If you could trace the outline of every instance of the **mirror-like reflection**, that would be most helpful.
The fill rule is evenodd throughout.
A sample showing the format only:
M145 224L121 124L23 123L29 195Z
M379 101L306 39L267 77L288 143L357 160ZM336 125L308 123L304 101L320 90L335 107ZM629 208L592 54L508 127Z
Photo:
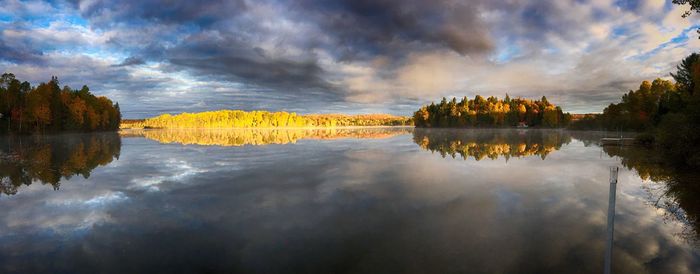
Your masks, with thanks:
M639 186L646 194L647 204L663 214L665 219L670 222L677 222L683 224L684 228L679 236L695 245L700 244L700 195L700 171L680 168L667 161L653 149L642 146L617 146L613 145L601 146L599 142L601 137L609 137L610 132L570 131L574 139L581 141L587 146L597 146L608 156L618 158L621 166L635 172L644 183ZM633 133L615 133L615 135L621 135L625 137L634 137Z
M99 166L107 165L115 159L119 158L121 143L120 137L115 133L101 133L99 134L76 134L44 136L40 135L32 136L7 136L0 138L0 192L9 195L16 194L21 185L29 185L35 182L39 182L43 184L50 184L54 190L58 190L62 179L68 179L75 175L80 175L88 179L92 170Z
M295 143L300 140L305 139L320 139L324 140L348 138L374 139L387 138L408 133L413 129L408 127L397 127L393 128L385 127L378 127L376 128L332 128L288 129L183 129L125 130L121 132L122 136L129 137L143 137L163 143L195 144L200 145L233 146L278 144L284 144Z
M549 153L560 148L571 141L571 137L566 132L559 130L516 130L512 129L478 130L440 129L416 129L413 133L413 141L423 149L440 153L443 157L450 156L455 159L458 155L463 159L471 158L478 161L485 158L496 159L503 157L507 160L513 157L539 156L543 161Z
M648 203L663 212L667 218L686 224L686 229L681 233L684 238L697 243L700 238L700 201L700 171L680 169L671 165L655 154L654 150L636 147L612 146L605 146L604 150L607 155L621 158L621 164L628 169L636 171L640 178L649 182L642 186L648 194Z
M245 146L236 147L163 144L144 137L123 138L119 161L92 171L88 180L78 176L62 180L61 192L37 184L26 187L14 195L0 197L0 263L1 273L367 273L602 273L604 262L610 166L621 166L626 159L594 144L599 137L579 138L578 133L544 130L475 130L444 130L399 134L389 138L315 140L299 141L295 145ZM692 216L691 205L680 204L682 209L652 206L646 186L656 185L633 170L621 169L617 189L613 273L700 273L700 250L679 234L690 229L679 219L665 217L670 213ZM512 148L482 157L444 157L416 145L415 136L427 137L429 143L457 144L475 142L480 149L505 144ZM552 151L548 154L532 152L529 156L511 149L524 143L527 151ZM672 190L671 197L686 195L684 190ZM499 161L481 160L493 154ZM502 158L523 155L506 163ZM692 204L690 196L678 199Z

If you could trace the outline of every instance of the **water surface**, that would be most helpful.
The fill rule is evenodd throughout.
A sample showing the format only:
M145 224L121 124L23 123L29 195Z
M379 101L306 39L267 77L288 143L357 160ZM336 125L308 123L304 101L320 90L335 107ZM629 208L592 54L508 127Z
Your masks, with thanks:
M595 145L601 134L547 130L427 130L404 128L379 128L371 129L273 130L154 130L113 133L0 138L0 208L0 273L173 273L178 272L309 273L602 273L604 258L609 166L620 166L613 260L613 273L697 273L700 269L700 253L696 241L697 192L675 181L694 181L645 162L644 152L637 148L605 148Z

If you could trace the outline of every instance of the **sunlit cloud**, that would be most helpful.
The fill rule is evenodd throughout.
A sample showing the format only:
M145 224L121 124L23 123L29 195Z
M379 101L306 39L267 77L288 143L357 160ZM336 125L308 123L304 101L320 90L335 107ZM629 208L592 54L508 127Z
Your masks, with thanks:
M23 1L9 0L0 7L0 68L36 85L56 74L63 83L75 87L87 84L95 94L109 96L119 102L126 118L139 118L157 114L229 108L297 111L303 113L326 112L384 112L407 115L419 105L445 96L506 95L538 98L545 94L567 112L597 112L642 80L668 76L682 57L700 48L695 28L700 22L697 17L680 18L685 8L664 1L574 1L341 1L333 3L310 0L278 1L225 0L203 3L187 1L137 1L120 4L109 1Z

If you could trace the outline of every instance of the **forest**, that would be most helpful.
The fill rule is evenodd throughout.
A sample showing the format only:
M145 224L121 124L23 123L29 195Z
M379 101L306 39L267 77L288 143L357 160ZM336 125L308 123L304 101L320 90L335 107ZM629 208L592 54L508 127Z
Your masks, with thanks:
M300 115L293 112L279 112L228 110L220 110L196 113L183 113L175 115L166 114L143 120L125 120L121 128L264 128L287 127L331 127L354 126L388 126L411 125L412 121L409 117L397 116L385 114L352 115L336 114L322 114Z
M652 82L644 81L637 90L629 92L623 95L619 103L611 104L599 115L589 115L571 124L571 129L596 130L632 131L644 132L637 136L637 142L658 149L658 153L665 156L664 160L689 168L700 166L700 134L700 69L700 54L693 53L682 60L677 67L677 71L670 76L676 81L657 79Z
M85 86L78 90L71 89L69 86L59 87L59 81L57 77L52 77L50 81L32 87L29 82L17 80L13 73L4 73L0 78L0 132L22 133L71 130L80 131L115 130L119 128L121 114L118 103L113 104L111 100L105 97L91 94L89 88Z
M563 113L560 107L553 105L543 96L541 100L532 100L520 98L511 99L506 93L505 99L501 99L491 96L487 98L477 95L471 100L465 97L458 102L456 97L449 101L445 98L438 104L433 103L422 107L414 113L413 119L416 127L509 127L520 126L554 128L567 126L571 118L568 113Z
M622 96L621 102L611 104L604 109L602 114L597 115L593 114L586 115L579 119L570 124L570 129L587 129L617 131L643 131L653 128L661 122L663 116L667 114L673 109L680 109L683 101L678 85L669 80L665 80L658 78L651 82L647 81L643 81L637 90L631 90Z

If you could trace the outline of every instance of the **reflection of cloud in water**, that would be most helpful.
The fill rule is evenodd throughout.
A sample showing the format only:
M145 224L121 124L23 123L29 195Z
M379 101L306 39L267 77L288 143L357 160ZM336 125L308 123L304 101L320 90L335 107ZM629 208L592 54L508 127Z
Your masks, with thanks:
M601 152L614 159L618 160L621 165L632 171L629 179L634 180L643 179L641 184L630 190L629 196L634 197L641 203L645 203L656 210L657 214L672 223L677 224L683 227L676 235L696 245L700 244L700 203L696 203L700 195L700 188L697 187L700 180L700 173L695 170L689 170L673 165L656 150L642 147L626 146L606 146L599 148ZM575 131L571 133L574 138L588 145L597 144L600 138L606 136L606 132L584 132Z
M607 161L597 162L588 161L578 166L579 170L572 170L570 159L556 159L543 164L534 159L509 163L509 169L517 172L505 175L482 163L453 161L449 168L426 157L399 157L379 151L369 155L370 159L379 157L381 161L347 161L348 166L335 169L330 177L351 178L347 181L334 180L335 187L324 186L324 190L335 189L334 193L323 192L328 201L337 200L343 192L372 194L379 201L391 201L388 206L398 208L397 201L409 197L408 205L416 209L397 231L406 235L392 235L383 240L397 239L386 246L387 250L374 251L380 254L414 252L418 250L434 255L449 250L462 261L444 261L448 264L471 266L463 271L487 272L545 272L549 273L584 272L598 272L602 267L602 261L607 195ZM621 193L616 238L616 273L643 273L651 270L661 273L693 273L697 268L698 259L696 251L673 235L680 227L676 224L659 224L659 217L654 209L644 206L637 196L625 195L639 186L639 178L629 173ZM387 174L385 168L376 166L377 162L393 161L392 168L404 172ZM480 261L483 257L472 255L473 250L480 250L495 257L487 256L487 262ZM364 172L365 184L357 184L357 171ZM349 158L364 157L363 153L350 155ZM571 269L571 265L577 265L577 270ZM588 263L578 265L576 261Z
M183 160L169 159L161 162L165 165L161 167L161 175L147 175L144 177L133 178L131 181L133 188L144 189L151 191L156 191L160 190L158 185L169 182L180 182L188 177L196 175L207 171L205 170L193 167Z
M109 208L129 200L125 193L106 190L98 190L92 191L88 190L84 193L67 195L53 195L37 197L31 197L40 192L25 192L18 194L20 203L14 203L15 208L10 212L2 216L3 229L0 238L4 236L11 236L15 230L22 230L27 232L40 231L63 234L82 229L88 229L95 225L111 221L110 215L106 212ZM82 182L71 182L77 184L86 183Z
M608 165L620 164L616 158L601 157L598 149L573 141L545 157L523 157L510 162L442 159L440 155L427 153L413 143L409 135L388 139L364 140L341 140L334 142L303 142L295 146L248 146L225 150L217 147L165 146L139 138L125 139L120 166L98 169L88 180L74 179L59 192L30 190L0 201L0 206L9 210L1 214L0 253L11 255L0 259L0 272L8 269L41 270L42 265L54 265L54 272L99 271L129 272L137 269L147 272L224 272L269 273L286 272L331 273L339 272L392 273L398 272L421 273L469 272L474 273L560 273L601 272L603 262ZM680 228L676 223L663 223L656 210L641 201L639 189L642 180L632 172L622 170L620 175L614 273L694 273L700 262L698 251L674 235ZM40 240L31 227L54 219L71 218L77 226L90 217L90 211L60 211L56 207L34 208L48 198L88 201L101 199L122 192L126 199L116 203L106 203L101 216L110 221L97 223L77 237L56 245L54 238ZM133 185L142 178L159 178L158 192ZM19 219L27 222L23 227L6 225ZM71 264L49 264L63 259ZM179 176L190 169L198 172Z
M53 201L47 202L47 205L52 206L66 206L85 205L91 207L98 207L108 205L112 203L122 201L128 199L123 192L111 192L96 196L91 198L87 200L77 200L65 199L58 201Z

